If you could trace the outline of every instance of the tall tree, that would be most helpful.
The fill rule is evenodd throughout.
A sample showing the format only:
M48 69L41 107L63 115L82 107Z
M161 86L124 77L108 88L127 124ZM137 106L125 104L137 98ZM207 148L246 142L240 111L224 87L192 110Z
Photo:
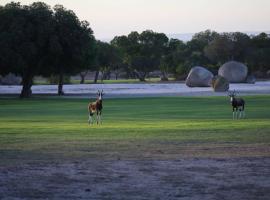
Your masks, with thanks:
M216 37L213 41L209 43L209 45L205 47L204 52L207 57L212 61L216 62L219 65L229 60L237 60L242 62L246 62L247 58L247 55L250 49L250 37L247 35L243 33L238 32L234 32L232 33L224 33Z
M51 70L52 73L59 76L58 89L58 95L63 95L64 75L71 75L80 72L88 67L94 59L94 54L93 52L95 44L95 40L91 29L88 22L84 21L81 22L73 11L65 9L62 5L56 5L54 8L54 13L53 17L54 21L54 32L51 37L50 44L51 48L50 61L52 67Z
M186 57L185 52L186 45L181 41L177 39L170 39L168 43L168 45L161 59L160 65L159 68L162 74L161 80L166 81L168 80L168 75L169 73L173 73L175 76L179 76L177 74L177 67L184 64L185 60Z
M219 65L229 60L231 60L235 57L233 57L233 53L234 45L228 34L222 34L213 40L209 45L205 47L204 52L207 57L212 61L216 62Z
M118 65L120 62L121 61L119 53L117 49L112 45L108 43L100 41L97 41L97 66L99 66L99 68L98 70L102 72L102 78L100 79L108 79L110 76L111 71L118 67Z
M249 51L247 61L252 71L260 71L264 73L262 74L266 74L267 71L270 70L270 35L265 33L262 33L258 35L251 38L251 50Z
M232 32L234 33L229 33L229 37L233 44L232 56L231 57L235 60L237 60L243 62L247 62L248 56L248 54L251 49L251 40L249 36L247 34L239 32Z
M39 2L31 4L30 6L23 6L19 3L12 3L7 4L2 8L0 10L0 52L1 56L0 67L6 70L1 70L1 73L11 72L22 76L22 83L23 87L20 96L23 97L29 97L31 94L31 87L33 83L33 78L39 71L40 67L42 67L43 63L42 61L48 52L49 39L52 31L51 27L52 21L52 11L49 6L44 3Z
M188 41L186 47L186 53L187 57L186 61L186 65L190 66L199 65L207 65L212 62L208 59L208 58L204 53L204 49L214 40L220 35L217 32L209 30L205 30L207 31L200 32L194 35L191 41Z
M132 32L127 36L122 36L113 38L112 44L121 50L124 59L124 63L128 64L129 68L135 73L139 80L144 81L148 73L158 68L160 64L161 59L167 47L168 39L166 35L162 33L157 33L150 30L146 30L140 34L137 32Z
M62 85L63 87L63 78L64 74L71 74L77 72L86 67L93 61L93 48L95 41L92 30L87 22L83 21L79 21L75 14L71 11L66 9L62 6L55 6L54 10L44 3L40 2L36 2L28 6L23 6L19 3L11 3L0 8L0 52L1 56L0 60L1 74L11 72L22 76L22 83L23 87L20 97L29 97L31 94L31 87L33 83L33 77L40 74L48 76L52 74L59 75L59 82L58 93L63 94Z

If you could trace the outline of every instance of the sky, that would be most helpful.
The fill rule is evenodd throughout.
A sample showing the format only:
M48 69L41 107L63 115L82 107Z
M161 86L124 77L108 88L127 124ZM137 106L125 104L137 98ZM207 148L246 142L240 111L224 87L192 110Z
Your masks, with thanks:
M149 29L158 32L162 32L168 34L194 33L210 29L220 32L249 31L270 31L270 0L44 0L42 1L52 6L56 4L61 4L65 7L74 11L81 20L87 20L94 32L96 38L101 40L110 39L117 35L126 35L132 31L136 31L140 32ZM23 4L29 4L35 1L31 0L17 0ZM0 5L4 5L11 0L0 0Z

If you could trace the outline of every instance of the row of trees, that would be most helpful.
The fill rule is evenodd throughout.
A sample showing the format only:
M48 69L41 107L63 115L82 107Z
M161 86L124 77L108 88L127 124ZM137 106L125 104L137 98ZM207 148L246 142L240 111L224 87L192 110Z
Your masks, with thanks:
M235 60L240 61L248 65L250 71L258 71L265 72L269 70L270 62L270 39L269 35L262 33L256 36L249 36L246 34L238 32L232 33L219 33L209 30L195 34L191 40L186 42L176 39L169 39L164 33L158 33L148 30L141 33L133 32L126 36L117 36L109 43L96 41L88 22L84 21L80 21L74 12L66 9L62 5L57 5L52 8L46 4L41 2L37 2L27 6L22 5L19 3L10 3L0 8L0 75L4 75L10 72L21 76L23 88L21 93L21 97L27 97L31 95L31 88L34 76L39 75L46 77L54 76L58 78L58 94L63 95L63 84L64 76L67 76L80 73L82 79L81 83L84 83L85 71L96 71L95 83L101 71L102 79L109 78L112 71L118 76L120 72L124 71L128 77L138 78L143 82L150 72L157 70L161 71L161 80L168 80L168 74L173 74L177 78L182 78L186 75L190 68L196 65L204 66L213 72L217 70L220 65L229 60Z
M192 40L185 43L183 41L176 39L168 39L166 35L162 33L156 33L152 31L145 31L140 34L136 32L132 32L127 36L117 36L111 41L111 45L120 51L122 60L127 68L126 71L133 71L138 78L143 81L149 72L156 70L160 70L162 74L161 80L168 80L168 73L174 74L176 78L180 78L186 75L190 68L196 65L204 66L208 68L212 71L217 71L220 66L225 62L231 60L236 60L244 63L248 65L251 72L254 71L260 71L265 72L270 69L270 57L268 56L270 52L270 39L269 35L262 33L256 36L250 36L246 34L238 32L230 33L220 33L208 30L203 32L198 33L193 36Z

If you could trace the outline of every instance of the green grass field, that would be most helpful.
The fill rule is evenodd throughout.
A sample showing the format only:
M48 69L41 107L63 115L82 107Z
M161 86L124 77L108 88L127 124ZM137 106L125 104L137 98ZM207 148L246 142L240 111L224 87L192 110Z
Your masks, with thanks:
M197 157L252 156L269 156L270 132L270 96L247 96L246 101L246 119L238 120L232 120L231 106L227 97L181 97L159 98L111 99L104 99L103 125L88 125L88 114L87 110L88 100L84 99L73 99L49 98L24 100L12 99L0 99L0 164L15 164L19 162L47 162L89 158L116 159L173 159L181 157Z

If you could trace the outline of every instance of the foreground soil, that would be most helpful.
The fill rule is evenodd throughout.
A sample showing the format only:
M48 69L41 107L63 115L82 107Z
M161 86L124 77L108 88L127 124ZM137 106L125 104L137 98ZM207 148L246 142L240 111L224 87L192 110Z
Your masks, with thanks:
M119 159L113 160L90 159L80 162L75 161L62 163L55 162L43 164L30 164L18 165L15 167L0 166L0 199L120 199L192 199L225 199L266 200L270 199L270 157L250 158L247 157L243 158L186 158L175 160L123 160Z

